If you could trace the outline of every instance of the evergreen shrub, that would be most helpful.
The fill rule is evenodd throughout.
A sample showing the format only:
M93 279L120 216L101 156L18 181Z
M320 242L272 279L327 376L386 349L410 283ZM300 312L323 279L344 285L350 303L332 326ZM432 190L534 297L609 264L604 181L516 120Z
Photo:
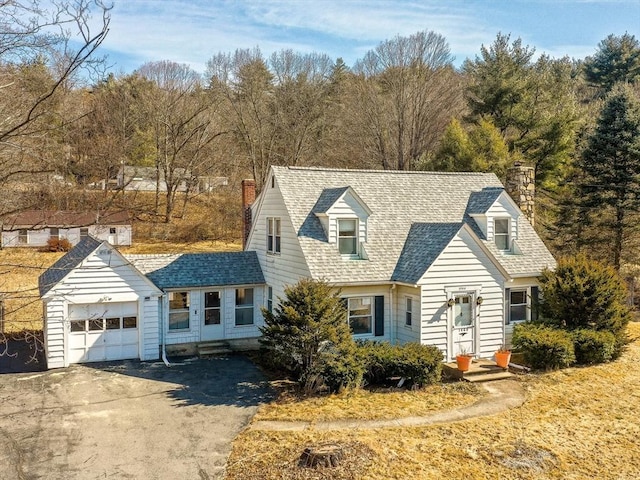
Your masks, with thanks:
M393 377L401 377L407 379L416 386L422 386L437 383L441 377L443 355L436 346L421 345L417 343L409 343L401 345L391 345L386 342L362 341L357 343L360 351L359 355L364 364L364 378L368 384L380 384Z
M567 367L575 362L575 356L573 338L569 332L551 326L539 324L529 322L515 325L512 342L514 349L522 353L526 364L535 369L549 370Z
M574 347L576 359L576 363L583 365L595 364L607 362L613 358L616 351L616 338L613 333L606 331L600 331L585 329L580 329L573 332Z

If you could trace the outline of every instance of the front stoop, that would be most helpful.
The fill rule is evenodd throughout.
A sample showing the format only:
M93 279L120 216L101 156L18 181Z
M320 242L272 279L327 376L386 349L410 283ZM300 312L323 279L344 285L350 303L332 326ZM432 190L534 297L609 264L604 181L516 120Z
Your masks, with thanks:
M462 373L457 367L456 362L451 362L443 364L443 375L450 377L476 383L511 378L515 376L506 369L497 366L493 361L486 359L474 359L468 371Z
M198 357L220 356L224 356L233 353L233 351L230 346L228 342L224 341L212 341L199 343L197 345Z

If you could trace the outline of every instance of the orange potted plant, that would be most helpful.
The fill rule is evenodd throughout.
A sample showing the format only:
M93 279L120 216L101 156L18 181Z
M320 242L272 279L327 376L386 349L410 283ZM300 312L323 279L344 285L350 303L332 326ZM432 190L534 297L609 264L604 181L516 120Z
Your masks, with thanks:
M467 352L465 348L460 348L459 352L456 356L456 362L458 370L465 372L469 370L472 361L473 355Z
M507 349L505 345L503 345L495 352L495 359L496 363L499 367L507 369L509 365L511 356L511 350Z

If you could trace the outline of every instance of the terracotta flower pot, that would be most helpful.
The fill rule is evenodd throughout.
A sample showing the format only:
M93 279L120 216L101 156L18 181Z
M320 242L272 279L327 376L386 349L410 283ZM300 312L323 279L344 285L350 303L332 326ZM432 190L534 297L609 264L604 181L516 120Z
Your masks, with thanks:
M497 351L495 354L495 360L497 365L502 368L508 368L511 356L511 351Z
M464 372L469 371L472 360L472 356L470 355L457 355L456 358L457 367L460 371Z

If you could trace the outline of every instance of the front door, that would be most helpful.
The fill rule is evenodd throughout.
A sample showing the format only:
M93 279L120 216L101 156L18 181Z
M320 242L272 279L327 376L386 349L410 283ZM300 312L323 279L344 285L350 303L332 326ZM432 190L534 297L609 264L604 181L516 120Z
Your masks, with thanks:
M203 294L203 310L201 332L201 340L216 340L224 338L224 325L222 321L221 302L221 291L205 291Z
M467 353L476 354L475 344L476 330L474 299L473 293L459 293L454 295L454 304L451 310L452 319L451 323L452 329L452 359L459 353Z

